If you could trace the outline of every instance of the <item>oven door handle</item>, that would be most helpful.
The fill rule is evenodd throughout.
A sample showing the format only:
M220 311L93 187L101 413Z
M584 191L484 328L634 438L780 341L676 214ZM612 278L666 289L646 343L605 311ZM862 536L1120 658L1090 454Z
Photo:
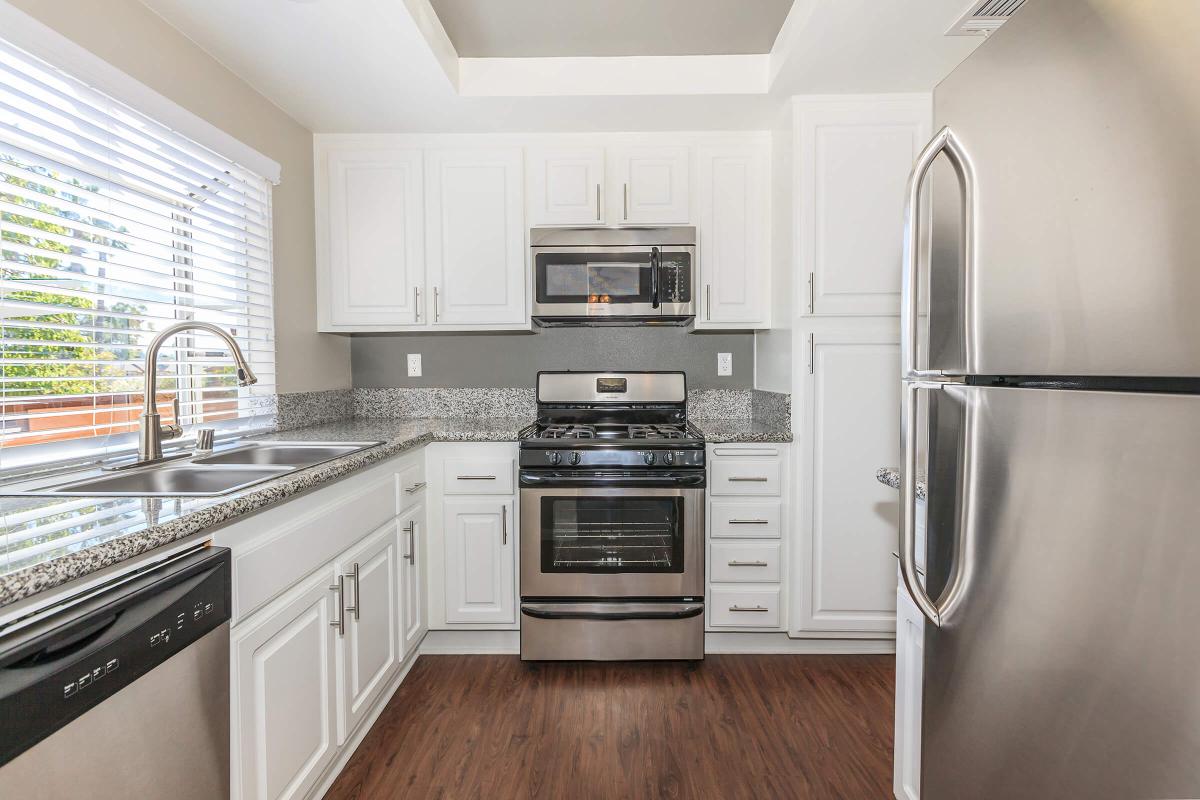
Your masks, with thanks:
M656 619L684 619L698 616L703 613L704 607L702 603L550 603L546 604L521 604L521 614L539 619L554 620L573 619L614 621Z
M648 487L666 488L683 487L704 487L706 480L704 471L693 472L662 472L642 474L628 473L571 474L558 472L548 474L522 471L519 477L519 484L523 487L538 487L542 486L559 487L585 486L595 488L625 488Z

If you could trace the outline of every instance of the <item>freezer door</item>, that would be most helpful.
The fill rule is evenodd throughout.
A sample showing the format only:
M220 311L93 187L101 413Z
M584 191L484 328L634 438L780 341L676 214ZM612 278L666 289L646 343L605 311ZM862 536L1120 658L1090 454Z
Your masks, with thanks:
M1200 377L1200 108L1200 4L1192 0L1039 0L1027 3L935 89L935 129L950 127L969 159L974 171L974 256L970 282L964 282L962 201L956 174L940 157L923 189L932 195L931 277L921 290L930 292L929 366L951 374ZM968 347L965 326L974 332Z
M943 611L940 627L926 624L922 749L922 800L1010 800L1014 798L1200 798L1200 578L1200 491L1200 396L950 386L931 393L936 417L930 455L927 564L930 590L936 596L958 567L962 592Z

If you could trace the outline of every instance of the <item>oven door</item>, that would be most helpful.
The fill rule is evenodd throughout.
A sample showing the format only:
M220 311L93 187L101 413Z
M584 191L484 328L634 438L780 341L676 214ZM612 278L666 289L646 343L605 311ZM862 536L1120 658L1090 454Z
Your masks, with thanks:
M595 249L567 248L535 248L533 252L534 290L532 315L540 318L685 317L694 315L692 284L694 249L689 247L671 247L655 248L639 246Z
M704 492L703 488L572 487L554 488L521 489L521 595L525 598L609 598L702 597L704 590L703 560Z

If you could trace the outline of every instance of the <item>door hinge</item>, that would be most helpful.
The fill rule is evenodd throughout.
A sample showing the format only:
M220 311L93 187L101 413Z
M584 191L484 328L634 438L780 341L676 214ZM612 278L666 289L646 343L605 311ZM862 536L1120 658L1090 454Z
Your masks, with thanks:
M814 374L814 362L815 358L814 353L814 334L810 333L808 336L808 370L809 374Z
M815 314L815 309L814 273L810 271L808 278L808 310L809 314Z

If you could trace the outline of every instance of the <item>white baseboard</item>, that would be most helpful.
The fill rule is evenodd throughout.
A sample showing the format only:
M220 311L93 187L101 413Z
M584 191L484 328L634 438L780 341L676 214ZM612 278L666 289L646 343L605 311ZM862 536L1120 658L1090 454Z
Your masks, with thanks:
M431 630L426 635L420 648L420 654L439 655L478 654L514 655L519 654L520 631L507 630Z
M793 639L783 632L706 632L705 637L705 653L710 654L885 654L896 652L894 639ZM420 648L421 654L436 655L484 654L515 655L519 653L519 631L471 630L434 630L427 634Z
M891 639L793 639L783 632L706 632L705 637L705 654L889 654L895 652L895 641Z
M328 769L325 777L315 785L315 790L308 794L309 800L322 799L334 783L405 679L422 651L419 645L410 654L393 681L376 702L373 710L361 722L354 733L347 739L338 756Z

